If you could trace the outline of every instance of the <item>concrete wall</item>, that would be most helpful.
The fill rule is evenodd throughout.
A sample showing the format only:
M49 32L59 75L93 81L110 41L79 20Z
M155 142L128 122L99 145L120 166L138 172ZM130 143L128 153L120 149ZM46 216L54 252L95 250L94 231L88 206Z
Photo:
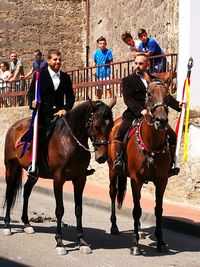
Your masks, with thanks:
M190 88L191 94L191 105L192 107L196 106L200 106L200 101L199 80L200 58L199 50L200 42L200 35L196 34L199 30L200 17L199 16L200 3L198 0L188 1L180 0L180 12L179 21L180 29L179 38L180 42L179 47L179 54L178 77L178 98L181 99L182 95L183 84L186 77L187 71L187 66L189 58L192 57L194 61L194 65L192 69L191 76L191 84Z
M41 49L45 55L49 48L56 48L60 49L63 55L64 63L64 67L73 67L82 66L84 58L85 26L85 0L64 0L66 1L58 0L29 0L23 1L1 0L0 17L1 17L0 38L0 59L2 58L9 59L10 51L16 51L17 52L27 68L31 66L31 62L33 58L33 52L37 49Z

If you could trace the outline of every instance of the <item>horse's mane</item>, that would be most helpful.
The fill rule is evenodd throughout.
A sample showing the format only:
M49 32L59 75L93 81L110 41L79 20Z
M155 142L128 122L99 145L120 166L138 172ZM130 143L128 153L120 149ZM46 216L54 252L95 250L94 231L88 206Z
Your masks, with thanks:
M89 117L91 113L95 113L97 116L104 117L108 117L112 118L112 112L111 110L104 102L100 101L95 101L89 102L91 101L87 101L80 104L79 104L72 109L67 116L67 121L73 121L73 119L78 120L79 118L82 122L86 116L86 119L88 119L88 115Z
M86 101L82 103L77 105L73 108L73 109L69 111L65 117L58 121L62 121L59 128L60 131L65 131L65 133L69 132L71 130L74 132L81 132L85 127L86 122L88 122L89 118L90 118L92 113L102 118L112 120L112 111L104 102L100 101L95 101L89 102L91 101Z
M167 84L162 80L158 78L153 79L149 84L148 87L153 86L160 86L167 87Z
M96 114L99 116L109 118L109 117L112 118L112 111L104 102L100 101L96 101L95 111L95 115Z

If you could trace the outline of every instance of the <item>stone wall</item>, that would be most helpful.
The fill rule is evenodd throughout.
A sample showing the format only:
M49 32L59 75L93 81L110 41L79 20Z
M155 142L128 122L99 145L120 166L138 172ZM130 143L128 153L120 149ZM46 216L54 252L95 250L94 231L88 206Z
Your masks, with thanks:
M85 0L28 0L24 1L16 0L1 0L0 17L1 17L0 38L0 58L9 59L10 51L16 51L25 64L25 67L30 68L33 57L33 52L37 49L41 49L45 55L49 48L57 48L61 50L64 61L64 68L67 66L72 67L83 66L84 58L85 28Z
M0 16L2 21L0 31L0 59L9 59L10 51L16 51L24 63L26 68L30 67L33 56L33 51L40 48L45 54L49 48L59 48L62 52L64 61L63 68L75 68L84 66L86 61L86 17L85 6L86 0L28 0L24 1L20 0L1 0ZM132 0L128 1L122 0L109 1L105 0L89 0L89 57L90 65L93 65L93 55L96 48L96 41L99 36L104 35L107 39L108 47L112 49L114 57L114 61L126 60L129 54L126 46L121 40L121 34L125 31L131 31L134 38L137 38L137 32L138 28L146 28L150 36L155 37L166 52L178 52L178 0Z
M132 0L128 1L122 0L109 1L105 0L99 1L90 1L90 62L93 62L92 56L96 48L96 40L102 35L106 37L108 45L107 45L113 52L114 61L125 60L128 58L129 54L126 46L121 39L121 35L126 31L131 32L135 40L137 38L137 32L139 28L145 28L150 36L156 39L164 50L165 52L178 53L178 25L179 11L178 0Z

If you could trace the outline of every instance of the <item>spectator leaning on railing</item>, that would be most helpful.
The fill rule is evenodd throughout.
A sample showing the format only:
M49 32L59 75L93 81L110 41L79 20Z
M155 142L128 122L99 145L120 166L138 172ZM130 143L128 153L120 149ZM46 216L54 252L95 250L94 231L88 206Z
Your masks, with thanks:
M19 80L22 77L20 76L24 76L24 70L22 61L18 59L17 54L15 52L11 52L10 56L11 60L10 65L10 74L8 78L9 81Z
M9 67L9 66L8 62L1 62L0 65L1 72L0 73L0 87L1 89L5 89L7 85L6 81L7 81L10 74Z
M126 32L122 34L121 38L123 41L128 47L131 53L131 58L130 56L129 61L130 59L134 59L139 52L140 54L139 46L141 42L140 40L134 40L132 36L129 32Z
M11 73L8 78L8 81L13 82L11 86L12 86L12 90L13 89L16 91L23 91L25 88L25 81L21 80L21 77L24 76L24 70L22 61L18 59L17 55L15 52L11 52L10 56L11 60L10 65L10 71ZM17 96L17 105L24 105L24 100L25 100L23 96L19 96L18 98Z
M139 29L138 32L138 36L141 41L140 45L139 46L139 50L143 53L148 56L154 56L161 55L165 54L161 47L160 46L155 39L151 38L148 37L145 29ZM165 72L166 70L166 58L164 57L157 57L159 58L154 58L150 60L151 65L150 68L150 72Z
M36 50L34 53L34 58L35 58L33 62L32 61L32 66L30 70L25 76L21 76L22 79L27 79L31 78L34 72L37 71L44 69L42 68L47 68L48 64L46 60L43 59L43 56L41 51L40 50Z

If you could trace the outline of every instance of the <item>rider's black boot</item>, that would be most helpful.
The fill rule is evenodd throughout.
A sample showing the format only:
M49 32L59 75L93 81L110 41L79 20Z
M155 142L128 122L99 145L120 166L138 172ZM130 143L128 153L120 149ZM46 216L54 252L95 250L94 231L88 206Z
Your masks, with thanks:
M123 174L123 173L125 169L125 164L122 158L122 142L118 141L116 141L115 144L115 158L113 166L113 170L117 173L115 174L121 174L119 175Z

